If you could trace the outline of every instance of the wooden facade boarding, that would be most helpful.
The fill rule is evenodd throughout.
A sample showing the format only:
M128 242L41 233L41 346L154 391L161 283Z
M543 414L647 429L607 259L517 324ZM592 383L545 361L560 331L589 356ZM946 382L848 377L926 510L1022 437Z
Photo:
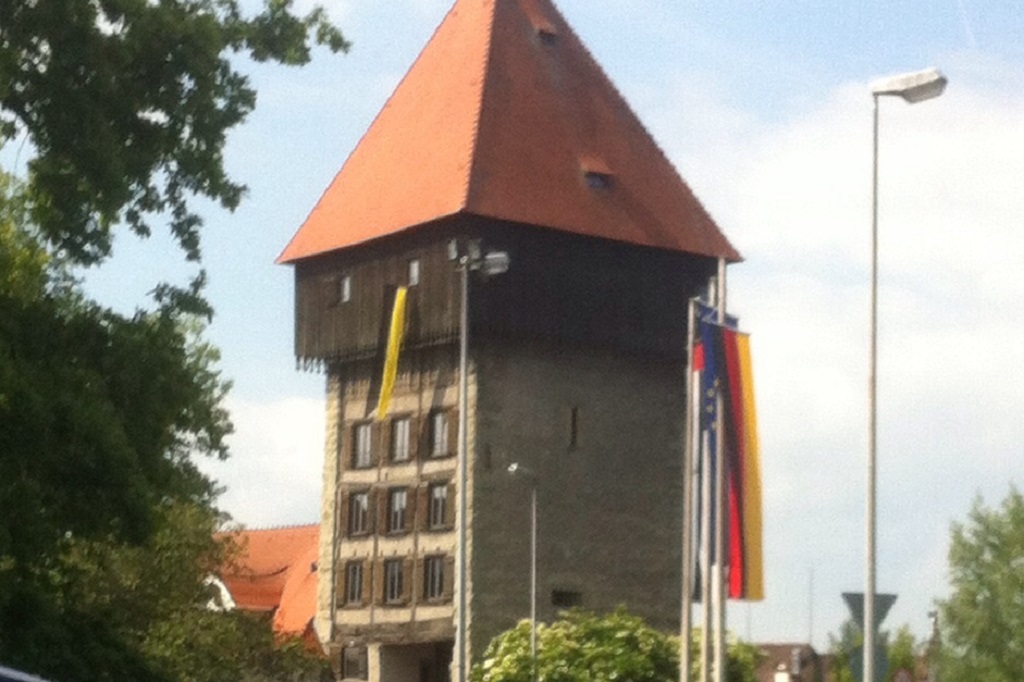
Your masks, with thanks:
M359 250L339 251L296 264L296 354L300 359L326 362L379 356L386 341L391 305L396 287L408 285L410 262L419 260L419 283L408 290L406 334L403 346L406 350L453 342L458 336L458 272L449 257L449 241L478 239L485 248L507 252L514 266L504 276L474 284L470 313L470 331L474 338L498 337L540 341L581 343L633 352L675 356L685 345L685 311L687 300L716 271L714 259L556 233L528 226L463 217L450 219L433 230L392 237ZM344 278L349 277L351 299L342 303L339 293Z

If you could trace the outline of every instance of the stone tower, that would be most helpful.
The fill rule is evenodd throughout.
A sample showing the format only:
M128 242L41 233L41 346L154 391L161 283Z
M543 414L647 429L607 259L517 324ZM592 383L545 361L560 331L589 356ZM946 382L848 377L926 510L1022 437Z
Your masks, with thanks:
M547 621L570 605L603 611L622 604L659 627L678 623L685 358L686 304L716 271L718 260L737 261L738 255L550 0L458 0L280 257L296 269L296 356L327 375L327 419L317 627L341 679L438 682L458 675L457 634L464 627L467 657L477 660L491 637L530 614L529 489L536 485L539 512L538 617ZM469 272L467 388L460 414L461 277L455 257L479 250L508 253L508 273L487 280ZM408 287L406 328L391 409L382 420L375 414L392 302L398 287ZM458 426L466 420L466 461L458 456ZM460 527L465 531L465 585L460 582ZM529 480L508 475L511 462L533 473Z

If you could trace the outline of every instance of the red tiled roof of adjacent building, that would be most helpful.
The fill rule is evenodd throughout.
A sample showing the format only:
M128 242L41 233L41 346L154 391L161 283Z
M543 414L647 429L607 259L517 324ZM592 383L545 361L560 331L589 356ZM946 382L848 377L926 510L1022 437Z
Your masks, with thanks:
M458 0L278 260L289 263L390 235L448 216L473 215L646 246L737 260L737 253L550 0Z
M220 534L231 537L238 542L241 552L233 566L223 572L221 578L239 609L273 613L273 629L280 634L302 634L307 632L316 611L317 567L319 548L319 525L308 525L266 529L247 530Z

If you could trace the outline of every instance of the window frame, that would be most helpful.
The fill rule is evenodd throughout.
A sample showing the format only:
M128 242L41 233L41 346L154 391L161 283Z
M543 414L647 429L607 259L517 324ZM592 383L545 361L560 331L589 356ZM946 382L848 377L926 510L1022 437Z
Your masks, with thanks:
M408 260L407 271L407 285L410 287L418 286L421 282L422 278L421 258L412 258Z
M411 461L412 457L412 417L409 415L401 415L392 419L390 426L390 449L389 456L391 461L397 463L405 463Z
M338 283L338 303L343 304L350 302L352 298L352 278L351 274L342 274Z
M446 557L443 555L429 555L423 558L423 588L422 593L426 601L441 601L445 599L445 571Z
M344 679L363 680L368 680L368 656L366 647L354 646L343 647L341 654L342 672Z
M428 485L428 513L427 528L433 530L447 528L447 518L449 501L448 496L449 482L437 482Z
M363 561L359 560L351 560L346 562L345 569L345 597L344 604L347 606L358 606L362 604L364 581L365 579Z
M442 458L451 455L451 443L449 443L449 420L451 416L450 410L442 409L434 409L429 414L429 431L430 439L429 456L432 458Z
M404 599L404 571L405 559L388 559L383 562L384 570L384 600L385 604L395 604L402 603Z
M351 464L353 469L368 469L373 467L373 422L365 421L353 424L351 429L352 445L352 460Z
M389 533L405 533L408 529L409 493L408 489L404 487L398 488L389 488L388 493L387 514L388 512L387 529ZM400 499L401 505L396 504Z
M348 522L346 531L349 536L359 536L369 534L370 530L370 494L368 490L350 492L348 503Z

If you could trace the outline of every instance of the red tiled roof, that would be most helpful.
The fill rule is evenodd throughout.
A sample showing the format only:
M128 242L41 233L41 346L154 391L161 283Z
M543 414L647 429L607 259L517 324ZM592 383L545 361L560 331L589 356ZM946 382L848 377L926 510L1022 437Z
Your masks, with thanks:
M319 550L319 526L314 524L281 528L250 530L221 534L230 536L238 542L242 550L236 565L220 577L240 610L273 612L274 631L284 634L301 634L306 631L316 611L317 572L316 567Z
M278 260L284 264L394 234L449 215L466 214L541 226L561 231L665 249L736 260L739 256L550 0L458 0ZM587 172L605 175L608 187L589 187Z

